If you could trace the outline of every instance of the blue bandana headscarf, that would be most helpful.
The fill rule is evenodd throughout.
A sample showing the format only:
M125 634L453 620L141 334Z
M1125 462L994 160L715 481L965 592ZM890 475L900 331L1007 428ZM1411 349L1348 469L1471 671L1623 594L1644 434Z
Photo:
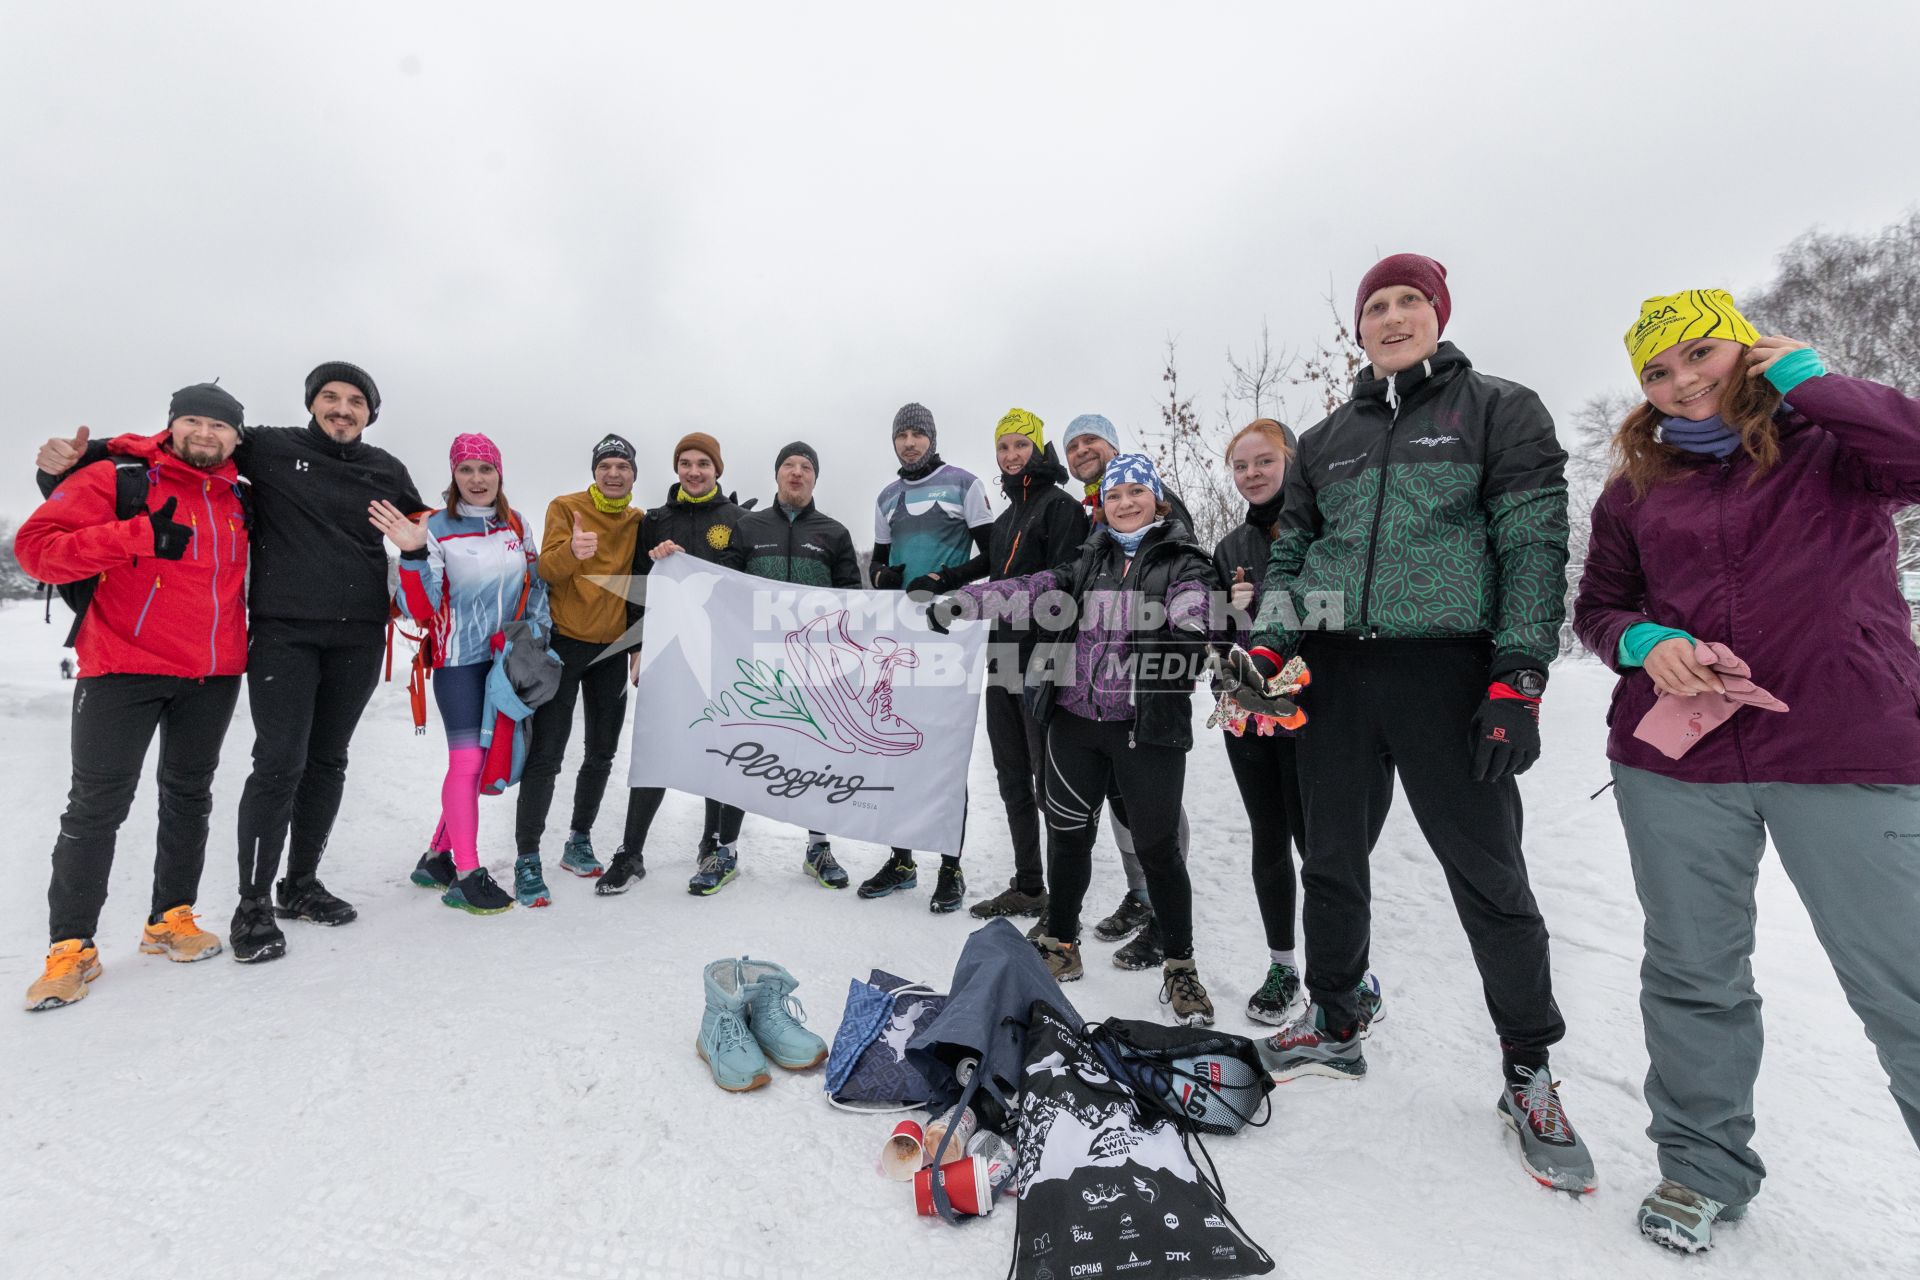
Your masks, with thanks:
M1164 498L1163 486L1152 461L1147 455L1139 453L1121 453L1109 462L1102 478L1100 488L1102 497L1115 486L1126 483L1142 484L1151 490L1157 501Z

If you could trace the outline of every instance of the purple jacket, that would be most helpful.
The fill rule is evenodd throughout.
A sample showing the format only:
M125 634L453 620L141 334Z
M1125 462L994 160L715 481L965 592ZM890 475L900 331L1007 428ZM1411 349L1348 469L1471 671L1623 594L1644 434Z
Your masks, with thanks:
M1873 382L1829 374L1804 381L1787 396L1778 465L1750 484L1752 461L1740 452L1724 463L1704 457L1636 502L1624 479L1610 483L1593 511L1591 542L1574 609L1574 628L1587 647L1617 671L1619 639L1632 624L1651 620L1727 646L1752 667L1753 679L1790 705L1787 714L1739 713L1677 762L1631 735L1657 697L1651 679L1638 667L1623 671L1608 714L1610 760L1684 781L1920 784L1920 657L1910 636L1910 611L1897 590L1894 511L1920 501L1920 402Z

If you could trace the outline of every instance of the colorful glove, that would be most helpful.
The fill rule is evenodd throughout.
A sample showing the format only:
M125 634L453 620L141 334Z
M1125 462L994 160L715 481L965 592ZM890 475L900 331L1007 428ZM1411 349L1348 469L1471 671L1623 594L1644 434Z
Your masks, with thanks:
M1538 723L1540 699L1527 697L1505 683L1497 681L1489 685L1487 696L1473 717L1471 735L1474 750L1469 775L1475 781L1493 782L1523 773L1537 761L1542 750Z

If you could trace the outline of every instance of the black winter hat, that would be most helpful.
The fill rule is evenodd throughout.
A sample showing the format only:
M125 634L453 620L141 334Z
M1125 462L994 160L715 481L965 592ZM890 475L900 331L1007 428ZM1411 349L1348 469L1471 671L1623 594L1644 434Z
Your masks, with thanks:
M927 408L917 403L908 403L900 408L894 417L892 425L892 436L896 437L904 430L916 430L928 435L930 449L937 449L937 434L933 416Z
M243 432L245 427L243 405L228 392L214 383L201 383L184 387L173 393L168 410L168 424L183 416L199 416L223 422Z
M819 471L819 461L817 453L810 445L801 441L795 441L782 448L777 455L775 466L776 474L788 458L796 456L803 456L810 462L817 478Z
M631 464L635 464L636 454L634 446L623 437L615 433L609 433L598 442L593 448L590 466L596 468L601 460L611 457L623 458Z
M366 398L369 410L369 425L378 418L381 400L378 389L370 375L356 365L341 361L329 361L318 366L306 377L304 405L310 408L323 386L330 382L344 382L357 387Z

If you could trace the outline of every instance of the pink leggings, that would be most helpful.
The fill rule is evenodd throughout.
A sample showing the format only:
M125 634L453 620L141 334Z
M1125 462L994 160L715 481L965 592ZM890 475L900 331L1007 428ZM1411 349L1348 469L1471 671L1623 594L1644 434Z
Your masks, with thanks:
M451 850L456 870L462 875L478 866L477 846L479 785L486 753L479 745L480 718L483 712L485 679L491 664L480 663L444 668L435 674L432 684L448 739L449 763L441 791L442 809L440 821L431 842L432 850Z

